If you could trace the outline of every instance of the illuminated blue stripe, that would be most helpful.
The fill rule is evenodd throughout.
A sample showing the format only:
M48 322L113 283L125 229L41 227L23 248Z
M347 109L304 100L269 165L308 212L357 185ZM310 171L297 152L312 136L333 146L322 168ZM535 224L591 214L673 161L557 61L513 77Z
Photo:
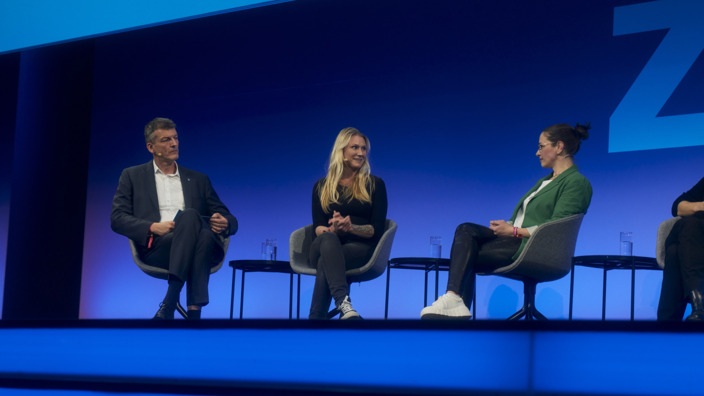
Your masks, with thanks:
M110 380L135 378L134 381L175 380L185 384L255 384L301 386L321 386L332 385L358 389L400 388L522 391L528 387L529 346L530 334L524 332L385 330L346 330L210 329L206 330L180 329L8 329L0 331L0 356L13 358L0 358L0 377L55 378L62 376Z
M119 329L91 328L69 329L5 329L0 331L0 378L87 380L101 382L128 381L132 383L178 383L195 386L255 386L307 389L341 388L352 390L410 389L432 391L480 391L556 393L561 394L690 395L701 394L699 364L704 352L704 334L691 332L581 331L528 330L524 331L449 330L299 329Z
M62 1L44 0L9 0L0 2L0 53L69 40L169 22L247 8L254 6L283 2L266 0L215 0L203 1L181 0L126 0L120 1L88 0L66 0Z
M578 392L582 394L663 395L701 395L701 360L704 355L704 334L690 333L580 332L545 332L535 334L536 358L534 364L536 374L534 378L534 390L538 392Z

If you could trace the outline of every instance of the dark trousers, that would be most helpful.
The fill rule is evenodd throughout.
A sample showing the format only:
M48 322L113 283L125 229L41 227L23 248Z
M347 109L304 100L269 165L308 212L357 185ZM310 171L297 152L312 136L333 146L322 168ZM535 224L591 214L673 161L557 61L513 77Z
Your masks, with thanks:
M658 320L668 320L681 321L684 315L690 292L696 289L704 294L704 212L698 212L693 215L684 217L676 222L666 241L666 253L661 292L657 315Z
M342 241L335 233L325 232L315 238L311 245L309 257L310 263L316 265L316 275L309 317L311 319L326 319L331 300L333 298L337 307L349 293L349 284L345 274L346 270L362 267L367 262L373 253L374 245L358 241Z
M169 270L169 278L174 277L187 284L187 305L194 305L205 306L209 303L208 285L211 268L221 260L224 253L216 235L212 231L196 209L186 209L178 217L173 232L154 239L152 248L145 253L142 259L146 264Z
M521 239L514 237L497 237L492 230L487 227L471 223L463 223L457 227L453 241L450 256L450 265L447 290L461 295L466 306L471 308L475 285L475 273L480 272L487 272L507 265L513 262L512 257L520 247Z

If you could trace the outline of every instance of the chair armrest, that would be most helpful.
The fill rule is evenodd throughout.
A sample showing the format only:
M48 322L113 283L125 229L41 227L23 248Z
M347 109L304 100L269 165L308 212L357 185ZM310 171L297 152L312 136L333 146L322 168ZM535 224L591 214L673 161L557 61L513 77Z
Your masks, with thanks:
M292 232L289 241L289 261L293 271L298 274L315 275L316 273L316 268L310 265L308 258L310 247L311 246L314 232L313 225L308 225Z
M569 273L579 231L584 214L577 214L542 224L532 234L520 255L509 265L487 272L477 272L481 275L504 275L512 277L508 274L514 274L535 279L541 281L556 280Z
M656 245L656 260L660 268L664 268L665 264L665 243L676 222L682 218L678 216L666 220L661 223L658 228L657 234Z

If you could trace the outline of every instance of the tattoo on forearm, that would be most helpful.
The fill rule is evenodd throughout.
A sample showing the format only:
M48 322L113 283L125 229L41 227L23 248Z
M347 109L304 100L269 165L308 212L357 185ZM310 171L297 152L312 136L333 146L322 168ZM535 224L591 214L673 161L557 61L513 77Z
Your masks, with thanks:
M353 223L352 227L352 231L361 236L370 237L374 235L374 228L373 226L368 224L366 225L354 225Z

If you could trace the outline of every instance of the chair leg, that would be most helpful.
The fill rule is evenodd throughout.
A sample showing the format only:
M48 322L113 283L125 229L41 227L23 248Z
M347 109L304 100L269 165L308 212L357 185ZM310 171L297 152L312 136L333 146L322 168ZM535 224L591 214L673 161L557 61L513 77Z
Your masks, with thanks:
M532 312L532 316L535 318L539 320L546 321L548 320L543 314L539 312L535 307L534 305Z
M516 320L525 316L525 320L548 320L543 314L539 312L535 306L536 282L529 280L523 280L524 288L524 303L521 309L506 320Z
M517 320L527 315L525 304L519 311L515 313L506 320Z
M180 303L180 301L177 301L177 304L176 309L179 313L184 319L187 319L187 313L186 311Z

